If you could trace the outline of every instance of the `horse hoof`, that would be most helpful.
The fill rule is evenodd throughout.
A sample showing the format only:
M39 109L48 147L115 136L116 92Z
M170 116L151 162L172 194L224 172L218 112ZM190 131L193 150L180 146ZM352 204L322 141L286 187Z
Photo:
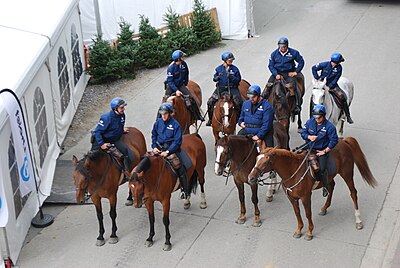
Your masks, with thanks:
M327 213L327 211L325 210L321 210L319 213L320 216L325 216Z
M201 202L200 204L200 208L203 209L207 208L207 203L205 202Z
M296 232L293 234L293 237L297 239L301 238L302 234L300 232L300 234Z
M153 246L153 241L150 241L146 240L145 245L145 246L149 247Z
M96 242L96 246L98 246L99 247L104 245L105 243L104 239L102 240L97 240Z
M357 223L356 224L356 229L359 230L363 229L363 223L361 222Z
M170 251L172 249L172 245L170 244L164 244L163 251Z
M133 204L133 200L128 200L125 202L125 206L132 206Z
M266 198L266 202L272 202L273 200L273 196L267 196Z
M261 221L256 221L258 222L253 222L252 226L255 227L260 227L261 225Z
M238 218L235 222L235 223L240 224L244 224L245 222L245 217L244 219L242 218Z
M107 242L110 244L115 244L119 241L118 237L110 237L109 241Z
M187 201L185 199L184 205L184 209L189 209L191 205L190 201L185 202Z
M277 193L276 192L276 189L273 189L273 194Z
M311 235L306 234L304 238L304 240L309 241L313 239L313 236Z

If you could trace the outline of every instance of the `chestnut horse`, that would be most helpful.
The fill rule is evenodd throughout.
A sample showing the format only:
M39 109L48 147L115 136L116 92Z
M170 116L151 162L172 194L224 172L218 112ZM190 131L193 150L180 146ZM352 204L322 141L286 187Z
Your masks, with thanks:
M150 248L153 244L153 238L155 234L154 225L155 220L154 211L154 201L160 201L163 207L163 221L165 228L165 242L163 250L167 251L171 250L169 226L170 221L169 217L171 193L177 189L177 178L170 172L165 159L157 155L150 154L144 157L140 162L133 170L129 184L134 200L135 207L141 207L143 200L147 209L150 225L150 231L149 236L146 241L146 245ZM205 177L204 176L204 169L206 165L206 148L204 143L198 134L183 135L182 149L186 152L192 163L191 167L187 171L187 178L189 179L190 191L195 192L198 182L200 183L201 193L201 199L200 208L204 209L207 207L204 190ZM188 197L185 205L185 209L190 208L190 202Z
M118 238L116 234L117 229L116 220L116 216L117 190L122 181L121 179L121 167L123 167L123 163L104 151L100 150L98 151L88 152L79 162L75 155L72 160L74 167L73 177L76 188L76 197L77 203L84 203L86 191L90 193L92 201L95 206L99 225L99 235L97 238L96 246L101 246L105 244L104 235L105 231L103 221L103 216L101 198L108 198L110 205L110 215L112 222L112 231L110 237L109 243L114 244L118 242ZM132 151L134 155L133 167L139 162L140 158L146 151L146 145L144 136L137 128L129 127L129 132L123 135L121 139Z
M232 97L227 93L223 94L219 98L214 107L212 122L212 127L215 143L215 145L220 138L220 133L223 135L228 135L235 134L236 127L240 114L236 109L235 111ZM248 99L247 95L247 91L250 85L247 81L242 79L239 84L239 91L244 101Z
M174 118L178 121L181 126L182 130L182 134L189 134L190 132L189 127L195 123L197 129L197 122L194 117L191 111L186 107L185 100L181 97L175 96L171 96L166 100L171 103L174 109ZM189 91L192 95L198 106L200 110L202 103L202 94L200 86L196 82L189 80L187 87Z
M258 158L256 164L248 177L249 181L255 185L258 178L262 173L274 170L279 174L282 179L282 185L294 209L298 225L297 229L293 236L299 239L302 235L302 229L304 225L301 217L298 199L302 201L308 221L308 230L305 237L306 241L313 238L313 231L314 225L312 220L311 203L311 196L312 190L322 187L322 183L314 180L310 174L309 166L306 160L308 154L304 153L299 154L285 150L266 148ZM356 164L364 181L372 187L376 186L377 182L371 172L364 154L355 138L348 137L340 141L330 153L330 157L333 157L336 166L334 172L329 175L328 181L329 185L328 189L329 193L328 197L324 205L321 209L320 215L325 215L331 203L335 183L334 178L338 173L342 177L349 188L355 209L356 227L359 230L363 228L358 205L357 192L355 187L353 178L354 174L354 163Z

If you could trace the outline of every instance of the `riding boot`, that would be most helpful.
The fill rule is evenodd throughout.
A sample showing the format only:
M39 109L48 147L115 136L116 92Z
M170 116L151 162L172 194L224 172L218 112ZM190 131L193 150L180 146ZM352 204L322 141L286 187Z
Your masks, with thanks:
M194 114L194 118L195 116L196 120L200 120L200 121L204 122L205 120L201 113L199 108L196 102L194 102L193 104Z
M213 108L213 106L209 105L208 106L208 116L209 120L207 121L206 126L211 126L212 124Z
M350 124L353 124L354 122L351 117L350 114L350 112L348 104L346 100L345 100L341 103L343 103L343 109L345 114L347 118L347 122Z
M186 174L186 171L183 165L177 170L179 180L181 187L181 194L180 198L183 199L187 199L190 195L189 185L188 182Z
M266 84L268 85L266 86L264 91L262 92L261 97L265 98L263 99L268 99L272 89L273 85L273 83L269 84L271 85Z
M132 163L128 156L125 156L123 162L125 171L124 172L124 179L128 181L129 179L125 173L130 173L132 169Z
M328 173L326 169L324 172L318 172L320 173L319 176L323 185L323 197L326 197L328 194Z
M295 107L293 112L295 113L293 114L300 114L301 108L301 102L300 104L301 99L297 88L295 90Z

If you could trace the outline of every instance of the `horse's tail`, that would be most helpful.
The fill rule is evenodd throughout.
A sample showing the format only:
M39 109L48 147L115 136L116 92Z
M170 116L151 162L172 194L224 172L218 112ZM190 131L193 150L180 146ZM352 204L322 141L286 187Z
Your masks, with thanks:
M191 179L190 186L189 185L190 193L191 191L194 195L196 192L196 191L198 184L198 174L196 170L195 169Z
M360 145L359 144L355 138L351 137L346 137L344 140L351 148L354 158L356 164L360 172L362 177L371 187L375 188L378 184L371 171L368 164L365 156L361 149Z

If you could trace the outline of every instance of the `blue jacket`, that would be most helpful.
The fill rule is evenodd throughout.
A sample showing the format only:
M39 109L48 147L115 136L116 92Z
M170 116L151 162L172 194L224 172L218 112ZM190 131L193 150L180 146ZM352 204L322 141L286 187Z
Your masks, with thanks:
M238 122L239 126L243 121L245 124L245 128L246 132L250 134L257 135L260 139L264 139L265 136L268 132L273 130L274 109L267 100L263 99L255 106L257 107L253 115L252 110L252 104L250 100L246 100L243 104L240 116ZM251 128L246 126L247 124L260 125L262 126L258 128Z
M157 147L156 142L163 143L171 143L167 149L171 154L176 152L180 149L182 142L182 134L181 127L176 119L170 117L166 122L161 118L157 119L153 126L152 133L152 147L153 149Z
M227 72L225 67L224 64L222 64L217 67L216 66L214 77L213 75L213 80L214 82L218 82L218 86L221 87L227 87L229 82L229 87L237 88L241 80L241 75L239 70L236 66L232 65L229 65L228 70L228 72ZM228 74L229 72L229 77L228 79Z
M105 140L112 143L118 141L121 137L124 131L125 119L125 114L119 115L112 110L107 113L101 115L99 122L94 131L94 135L97 141L100 146L104 144Z
M167 70L167 82L169 86L173 91L177 91L178 89L184 85L187 86L189 79L189 69L187 64L185 61L181 61L183 62L179 65L174 62L172 62L169 66Z
M301 72L303 68L305 63L303 58L300 53L296 50L292 48L289 48L283 56L281 52L280 53L279 48L274 51L270 55L268 67L273 76L275 76L279 74L280 73L295 71L299 74ZM297 68L295 62L297 62Z
M335 126L328 120L324 119L323 123L319 126L314 118L310 118L306 123L301 133L302 138L306 141L309 141L307 137L310 135L317 136L319 137L314 141L313 149L320 150L326 149L328 146L331 150L336 146L338 142L338 138Z
M333 68L329 60L328 62L322 62L313 66L312 67L312 71L314 78L318 80L319 79L323 80L325 77L327 81L326 84L329 88L334 89L337 85L337 83L342 74L342 66L339 64L334 67ZM319 72L321 69L321 75L318 74L318 70Z

